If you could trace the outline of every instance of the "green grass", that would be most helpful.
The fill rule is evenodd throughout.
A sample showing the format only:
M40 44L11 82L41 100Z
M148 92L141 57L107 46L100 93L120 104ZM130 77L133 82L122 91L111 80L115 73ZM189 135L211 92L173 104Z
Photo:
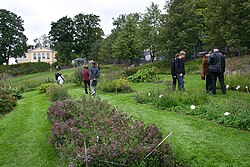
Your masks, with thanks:
M135 118L143 121L147 124L153 123L159 126L165 137L170 131L173 132L171 138L171 142L175 158L181 162L186 166L225 166L246 167L250 166L250 132L222 126L214 122L205 120L198 117L185 115L165 110L160 110L149 104L139 104L134 101L134 93L122 94L115 94L98 91L97 96L107 100L112 104ZM50 130L50 126L46 116L47 109L50 104L45 97L36 91L24 93L24 99L18 101L18 106L10 113L4 116L0 117L0 166L59 166L59 160L53 147L48 144L48 134ZM222 95L219 89L216 96L209 95L209 99L213 102L223 105L227 101L236 98L250 104L250 94L233 91L228 91L226 96ZM161 75L160 78L161 82L156 84L154 83L134 83L130 86L136 91L146 91L153 88L165 88L171 81L171 76ZM185 87L187 91L194 89L203 93L205 92L205 81L201 80L199 75L185 75ZM65 84L64 86L69 88L69 92L75 99L81 96L85 96L84 92L84 88L71 84ZM17 83L23 80L42 76L46 78L48 75L54 77L54 72L49 73L35 74L14 78L13 81ZM67 75L73 72L73 70L63 70L62 73Z
M33 92L23 93L24 98L18 101L17 107L11 112L4 116L0 117L0 167L8 167L12 166L18 167L25 167L44 166L49 167L58 166L59 162L56 152L55 148L48 143L48 138L50 131L50 124L47 119L47 110L50 104L44 95L40 94L36 91L31 91Z

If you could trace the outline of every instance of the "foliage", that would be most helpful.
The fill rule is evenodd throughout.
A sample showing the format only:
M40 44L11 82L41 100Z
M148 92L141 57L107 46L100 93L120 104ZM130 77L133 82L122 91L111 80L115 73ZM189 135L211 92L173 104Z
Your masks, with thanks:
M65 62L68 63L70 59L70 53L72 52L73 48L73 37L75 32L73 20L71 19L66 16L61 18L56 22L52 22L51 25L51 29L49 33L49 36L51 40L53 46L58 53L56 56L57 61L61 62Z
M155 148L162 140L162 134L157 126L152 124L146 127L143 122L137 121L123 113L118 111L110 106L106 101L102 101L99 99L84 98L82 99L73 101L71 100L67 100L54 103L52 105L49 109L48 117L52 124L52 131L51 142L56 145L63 157L67 159L68 163L72 165L101 166L105 164L109 166L123 165L130 166L135 166L139 164L146 167L148 163L158 162L155 166L159 165L170 166L171 160L170 162L171 152L168 144L163 143L147 158L145 158L149 152Z
M74 47L75 53L76 53L82 57L86 57L88 59L92 58L92 59L96 60L98 51L100 46L99 46L102 39L103 34L104 35L103 31L100 26L100 20L99 16L92 14L84 14L80 13L73 18L73 22L75 27L75 36L74 43L75 43Z
M75 68L74 71L74 78L72 82L77 84L78 85L82 85L83 81L82 75L82 71L84 68L84 66L79 66Z
M156 4L152 2L150 6L146 8L146 13L143 14L142 19L139 25L140 27L140 37L142 42L141 43L143 50L149 50L151 58L152 63L153 62L155 57L155 53L157 52L157 46L159 39L159 31L161 24L161 16L162 14L159 8L159 5Z
M8 64L9 58L12 56L16 58L19 56L22 56L25 52L27 48L27 39L23 32L24 32L23 22L24 22L21 17L16 15L16 14L11 12L4 9L0 9L0 58L0 63L1 65L4 61L7 65Z
M144 68L140 70L137 71L136 74L133 75L128 77L128 81L129 80L133 82L157 82L158 80L157 73L155 72L155 68L153 67L151 68L145 68L144 70Z
M250 93L250 73L238 72L233 73L235 74L227 74L225 77L225 82L228 86L228 89L232 90L243 91Z
M50 100L54 102L57 101L68 99L70 98L70 96L67 89L62 86L63 85L54 84L50 84L48 88L46 89L46 93L50 96Z
M100 84L100 89L106 92L113 92L118 93L120 92L125 93L132 92L132 90L130 86L130 82L124 77L122 76L117 79L115 79L111 81L109 80L104 82Z
M45 71L49 71L51 68L50 64L49 64L45 62L28 62L30 63L25 63L10 65L0 65L0 73L6 73L10 75L23 75L28 74L41 72Z
M37 88L40 94L41 93L46 93L50 87L54 87L57 86L57 83L43 83Z
M11 86L8 82L5 81L5 83L1 82L0 83L0 113L6 113L12 111L13 109L16 105L17 100L22 98L21 92L16 89L16 88Z
M46 47L50 47L51 45L51 40L49 39L49 35L48 37L46 34L42 35L41 37L34 39L35 47L41 46Z
M195 110L188 109L184 112L187 114L193 115L197 115L208 120L211 120L225 126L231 127L244 130L250 130L250 113L249 109L250 105L245 103L245 102L238 99L232 99L222 104L208 103L210 104L200 106ZM229 115L228 115L224 113L229 113Z
M135 101L139 103L149 103L153 105L158 108L163 109L172 108L177 106L182 107L188 105L188 106L193 105L200 105L208 102L208 98L207 95L201 94L193 90L189 93L177 92L169 90L150 90L146 92L141 92L136 94L135 97Z

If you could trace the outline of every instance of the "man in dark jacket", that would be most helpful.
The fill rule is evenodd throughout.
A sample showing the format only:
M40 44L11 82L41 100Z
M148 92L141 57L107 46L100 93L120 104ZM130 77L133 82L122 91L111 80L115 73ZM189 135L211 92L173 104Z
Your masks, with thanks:
M183 51L181 51L179 55L176 59L175 66L176 75L178 80L178 86L180 91L185 91L184 86L184 81L185 69L184 60L183 60L185 57L186 53Z
M95 95L96 93L97 84L98 80L97 80L99 75L99 71L97 67L96 68L96 63L94 62L92 62L92 66L90 70L91 88L90 86L91 90L91 95Z
M173 90L176 90L176 82L177 78L176 73L175 65L177 57L179 57L179 56L178 52L175 56L174 60L171 62L171 72L172 78Z
M226 94L226 87L224 81L225 63L225 56L221 53L220 53L218 48L216 46L213 50L213 52L210 56L208 60L208 70L211 74L212 86L212 93L215 94L216 94L216 82L218 76L219 80L221 87L222 94Z

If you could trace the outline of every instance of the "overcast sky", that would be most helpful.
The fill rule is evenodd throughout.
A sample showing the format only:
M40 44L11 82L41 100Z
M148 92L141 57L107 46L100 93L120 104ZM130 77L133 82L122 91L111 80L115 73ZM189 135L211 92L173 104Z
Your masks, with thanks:
M101 22L101 26L106 36L110 33L113 28L112 22L113 22L112 18L117 18L121 14L127 14L137 12L145 13L146 7L149 7L152 2L159 5L159 9L162 10L165 4L165 0L0 0L0 8L5 9L14 13L21 17L24 21L24 26L25 30L24 34L28 37L28 44L34 44L33 41L36 38L40 37L44 34L48 34L50 30L52 21L56 22L56 21L65 16L71 17L72 18L76 15L80 13L87 14L94 14L100 16Z

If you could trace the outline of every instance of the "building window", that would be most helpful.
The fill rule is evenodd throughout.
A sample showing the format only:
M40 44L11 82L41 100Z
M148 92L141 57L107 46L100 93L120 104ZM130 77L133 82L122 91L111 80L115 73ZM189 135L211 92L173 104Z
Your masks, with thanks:
M38 60L42 59L41 58L41 54L39 52L38 54Z
M33 59L36 60L36 54L34 52L33 57Z
M50 55L51 54L47 53L47 59L50 59Z
M45 59L45 53L42 53L42 59Z

